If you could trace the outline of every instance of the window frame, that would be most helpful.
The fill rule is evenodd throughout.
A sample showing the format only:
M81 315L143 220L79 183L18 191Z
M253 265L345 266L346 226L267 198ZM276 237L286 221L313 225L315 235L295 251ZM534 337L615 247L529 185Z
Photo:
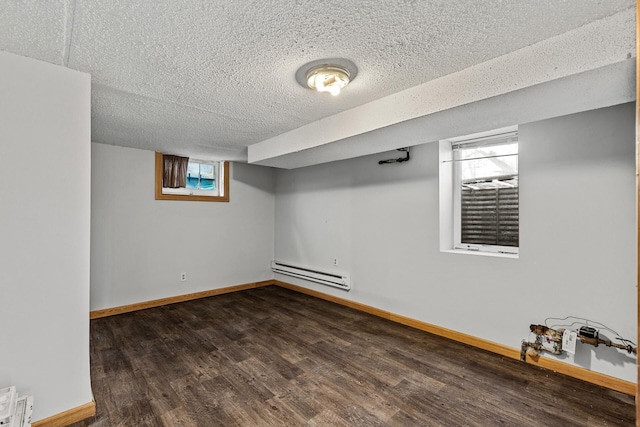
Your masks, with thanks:
M462 243L462 177L460 161L456 154L457 150L453 147L468 144L476 144L480 142L484 142L488 145L495 145L490 142L505 138L518 138L518 157L519 155L519 146L518 129L516 125L513 127L505 128L446 140L451 153L451 178L452 212L453 216L452 229L453 234L452 239L452 250L468 253L489 254L497 254L511 256L518 256L520 246L509 246L482 244L466 243ZM519 180L520 171L518 167L517 175Z
M229 202L230 198L229 189L229 180L230 162L226 161L217 162L222 169L221 177L222 176L223 185L220 187L223 191L223 195L202 195L202 190L187 190L192 194L177 194L163 193L163 153L155 152L155 200L190 201L219 202Z

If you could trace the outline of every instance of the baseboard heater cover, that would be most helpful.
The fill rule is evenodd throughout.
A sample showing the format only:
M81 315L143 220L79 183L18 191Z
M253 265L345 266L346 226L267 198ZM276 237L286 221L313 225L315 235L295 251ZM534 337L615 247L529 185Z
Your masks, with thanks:
M314 268L287 263L273 260L271 264L272 272L299 278L310 281L350 291L351 287L350 275L344 273L319 270Z

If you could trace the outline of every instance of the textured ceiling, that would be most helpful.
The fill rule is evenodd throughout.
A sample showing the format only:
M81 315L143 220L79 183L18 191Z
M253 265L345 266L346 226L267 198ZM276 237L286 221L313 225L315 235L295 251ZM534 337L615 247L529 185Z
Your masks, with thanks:
M288 133L309 124L488 61L625 11L635 7L634 0L511 0L336 1L280 0L272 1L164 0L4 0L0 9L0 49L92 74L92 141L203 157L235 160L246 159L247 147ZM295 71L309 61L327 57L346 57L358 65L358 78L338 97L315 93L297 85ZM303 131L296 137L306 139Z

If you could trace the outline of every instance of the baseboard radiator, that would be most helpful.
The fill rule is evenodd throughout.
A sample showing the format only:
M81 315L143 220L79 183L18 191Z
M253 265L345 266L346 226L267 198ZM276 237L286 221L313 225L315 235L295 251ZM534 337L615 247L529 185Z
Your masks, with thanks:
M313 268L286 263L278 261L272 261L271 266L273 272L299 278L310 281L346 290L350 290L351 286L350 276L348 274L336 272L324 271Z

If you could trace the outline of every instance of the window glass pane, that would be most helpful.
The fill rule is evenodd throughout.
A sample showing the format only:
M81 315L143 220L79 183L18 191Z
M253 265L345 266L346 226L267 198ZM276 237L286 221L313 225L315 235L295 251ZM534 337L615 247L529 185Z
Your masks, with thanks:
M198 189L199 174L199 170L200 164L189 161L187 171L187 179L186 188L193 189Z
M509 144L463 148L457 149L461 172L461 177L463 182L487 180L517 175L518 171L518 144L515 142Z
M457 165L460 178L460 242L464 244L519 247L519 199L518 176L518 141L499 145L482 144L461 146L456 150Z
M215 176L214 165L210 164L200 164L200 188L206 190L215 190Z

